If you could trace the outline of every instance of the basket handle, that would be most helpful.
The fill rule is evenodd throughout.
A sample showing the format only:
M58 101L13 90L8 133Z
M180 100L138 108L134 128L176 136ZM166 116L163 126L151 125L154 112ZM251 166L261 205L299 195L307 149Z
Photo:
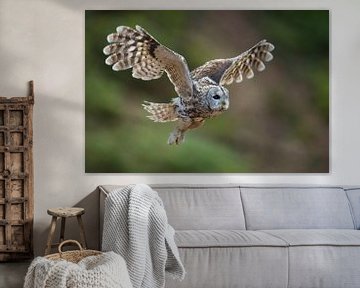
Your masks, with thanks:
M60 255L63 253L62 249L63 245L67 244L68 243L76 244L79 248L80 252L84 251L83 250L82 246L81 245L78 241L74 240L66 240L62 242L61 242L58 248L58 251Z

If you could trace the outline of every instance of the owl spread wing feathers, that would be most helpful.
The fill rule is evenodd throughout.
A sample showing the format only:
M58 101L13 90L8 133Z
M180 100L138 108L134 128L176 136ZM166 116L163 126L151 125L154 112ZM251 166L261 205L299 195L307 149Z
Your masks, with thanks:
M132 77L144 80L150 80L160 78L165 70L176 91L179 96L186 100L191 98L193 93L192 86L192 82L189 69L185 59L180 55L161 44L141 27L137 25L135 29L124 26L120 26L115 30L118 32L108 35L107 40L110 44L103 49L104 55L109 55L106 60L106 64L111 65L113 70L117 71L132 68Z
M141 27L137 25L135 29L124 26L117 27L116 32L107 36L108 45L102 50L107 57L105 63L112 66L115 71L124 70L132 68L132 76L139 79L148 80L160 78L165 70L179 97L174 99L169 103L161 103L145 102L142 107L151 114L147 117L156 122L178 121L176 128L169 136L168 144L180 144L184 139L184 134L187 130L196 128L202 125L206 119L218 114L228 108L228 91L221 86L230 84L234 82L240 82L245 78L254 78L254 70L262 72L265 68L265 62L271 61L273 57L271 51L275 49L273 45L264 39L245 52L233 58L212 60L197 68L190 73L186 60L180 55L161 44ZM215 91L220 94L209 94ZM215 104L213 108L209 103ZM210 103L207 99L211 99Z
M190 73L194 80L208 77L221 85L228 85L234 82L242 82L244 76L248 79L254 77L254 68L258 71L262 71L266 68L264 62L269 62L274 58L270 52L276 47L265 40L262 40L251 48L245 52L236 57L227 59L218 59L212 60L197 68Z

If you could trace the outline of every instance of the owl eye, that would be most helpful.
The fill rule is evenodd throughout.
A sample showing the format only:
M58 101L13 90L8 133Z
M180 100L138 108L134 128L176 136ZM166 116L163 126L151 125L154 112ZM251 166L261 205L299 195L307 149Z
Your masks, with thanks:
M220 96L216 94L216 95L213 96L213 99L218 100L221 98Z

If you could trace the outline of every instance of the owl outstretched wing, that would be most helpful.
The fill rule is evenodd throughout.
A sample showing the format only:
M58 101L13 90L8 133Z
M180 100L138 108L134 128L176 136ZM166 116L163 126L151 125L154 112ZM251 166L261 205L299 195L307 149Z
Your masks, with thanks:
M184 57L173 51L161 44L145 30L137 24L136 29L124 26L117 27L116 32L107 36L107 40L110 44L103 49L104 54L108 56L105 63L112 66L112 69L116 71L132 68L132 77L145 80L150 80L160 78L165 70L176 91L179 96L185 99L189 99L193 95L192 82L188 66Z
M228 85L234 82L241 82L245 76L248 79L254 77L254 68L258 71L262 71L266 68L264 62L268 62L272 60L274 56L270 53L275 49L274 45L264 40L262 40L247 51L233 58L225 59L217 59L206 62L205 64L197 68L191 72L191 76L196 80L204 77L208 77L221 85Z

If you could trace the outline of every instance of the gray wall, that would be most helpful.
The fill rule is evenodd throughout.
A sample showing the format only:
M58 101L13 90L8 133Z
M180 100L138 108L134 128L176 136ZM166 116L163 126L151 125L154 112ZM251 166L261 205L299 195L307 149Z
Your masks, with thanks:
M34 79L36 92L34 149L35 167L35 248L37 254L42 253L50 219L46 212L47 207L81 205L87 209L85 220L87 236L92 247L96 247L97 239L97 195L94 191L99 184L156 183L289 183L296 184L355 185L360 184L360 111L359 79L360 55L360 0L349 1L282 1L278 0L260 1L198 1L195 5L192 0L182 1L122 1L66 0L62 1L40 0L0 0L0 95L13 96L26 95L27 90L26 81ZM84 174L84 165L84 9L126 9L128 8L175 9L187 8L208 9L232 8L237 9L331 9L331 124L330 147L331 170L330 174L221 174L217 176L202 174L187 175L183 174ZM68 237L77 237L77 231L72 224L72 230Z

